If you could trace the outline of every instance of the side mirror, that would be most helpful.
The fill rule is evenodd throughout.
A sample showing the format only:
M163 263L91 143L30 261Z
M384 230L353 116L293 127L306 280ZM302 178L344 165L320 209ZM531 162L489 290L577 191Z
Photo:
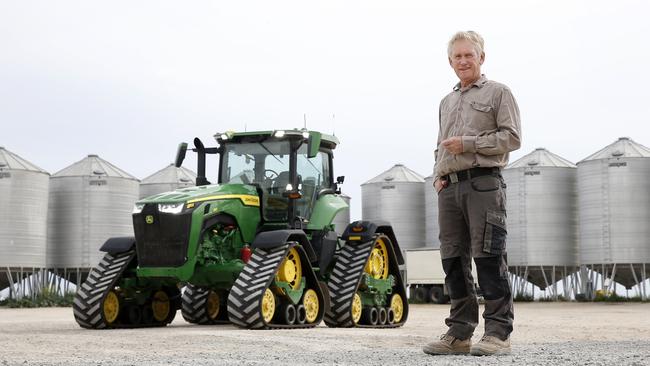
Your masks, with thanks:
M321 140L321 134L317 132L309 132L308 145L308 158L313 158L317 156L319 151Z
M180 143L177 150L176 154L175 163L175 167L181 167L186 155L187 148L188 144L186 143Z
M336 180L337 184L343 184L345 179L345 176L338 176Z

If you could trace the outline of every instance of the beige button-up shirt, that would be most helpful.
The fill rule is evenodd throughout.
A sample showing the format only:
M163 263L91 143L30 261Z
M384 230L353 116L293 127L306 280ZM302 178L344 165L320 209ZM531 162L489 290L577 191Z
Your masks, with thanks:
M435 162L434 173L437 179L450 173L477 167L504 167L508 164L509 152L519 149L521 140L520 113L516 102L511 92L507 86L487 79L483 74L480 79L466 88L461 88L460 83L455 86L453 91L441 101L439 111L439 131L435 156ZM463 153L456 155L452 154L440 145L443 140L455 136L461 136L463 146Z

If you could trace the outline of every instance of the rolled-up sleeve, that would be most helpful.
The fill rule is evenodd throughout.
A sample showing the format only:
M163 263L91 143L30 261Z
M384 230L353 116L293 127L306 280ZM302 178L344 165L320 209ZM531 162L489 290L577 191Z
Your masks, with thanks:
M495 115L497 130L484 131L477 136L463 136L463 148L468 152L475 152L484 155L498 155L507 153L518 149L521 144L521 126L519 109L516 101L509 88L503 88L501 93L495 97L495 104L496 108Z

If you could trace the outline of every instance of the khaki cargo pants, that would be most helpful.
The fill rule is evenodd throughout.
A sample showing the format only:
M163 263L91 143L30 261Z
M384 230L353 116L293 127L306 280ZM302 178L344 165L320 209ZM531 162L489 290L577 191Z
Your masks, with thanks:
M493 175L481 176L454 183L443 189L438 194L440 238L441 245L440 249L443 266L446 276L445 282L451 299L450 315L445 321L449 329L446 333L460 339L467 339L471 337L478 323L478 303L471 268L471 258L474 258L477 268L478 282L485 300L485 308L483 314L485 322L485 335L496 336L504 341L512 331L514 316L510 281L507 273L506 240L505 184L499 172Z

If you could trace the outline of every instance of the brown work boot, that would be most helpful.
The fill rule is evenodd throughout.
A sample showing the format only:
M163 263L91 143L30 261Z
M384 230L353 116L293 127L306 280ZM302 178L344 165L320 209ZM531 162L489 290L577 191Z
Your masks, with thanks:
M492 336L484 335L479 342L471 346L470 354L477 356L494 355L498 355L509 354L511 351L511 347L510 338L508 338L504 341L496 337Z
M448 355L467 354L470 352L471 342L471 337L465 340L461 340L451 335L444 334L440 336L440 339L429 343L423 346L423 352L432 355Z

